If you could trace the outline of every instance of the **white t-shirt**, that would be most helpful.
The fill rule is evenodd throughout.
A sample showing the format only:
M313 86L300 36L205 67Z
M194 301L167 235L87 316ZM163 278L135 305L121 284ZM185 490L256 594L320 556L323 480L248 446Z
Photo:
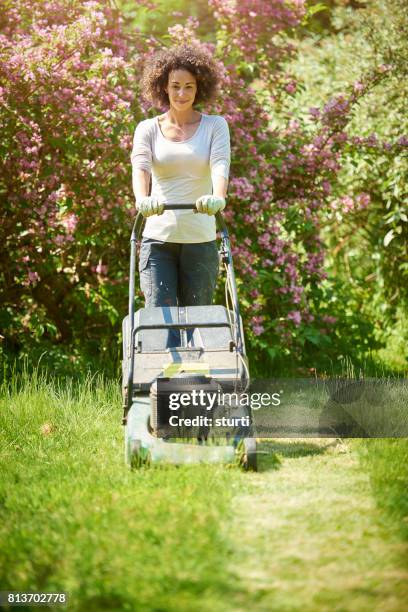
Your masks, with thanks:
M230 163L230 140L228 124L221 115L208 115L203 113L197 131L188 139L178 143L165 138L161 131L157 117L140 121L135 130L131 157L132 169L143 169L152 174L152 188L151 195L158 197L160 202L172 204L193 203L202 195L212 194L212 179L220 175L228 179ZM170 210L147 218L143 236L168 242L187 243L207 242L216 238L215 217L204 214L196 214L191 210L174 211ZM136 195L134 179L133 186Z

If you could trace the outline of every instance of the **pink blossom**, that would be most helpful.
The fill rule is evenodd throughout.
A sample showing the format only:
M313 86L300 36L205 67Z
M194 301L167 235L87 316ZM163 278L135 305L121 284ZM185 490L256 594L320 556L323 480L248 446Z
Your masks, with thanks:
M365 87L364 88L364 84L359 81L355 81L353 86L354 90L359 93L363 91Z
M328 195L331 193L331 186L329 182L325 180L325 181L322 182L322 187L325 194Z
M254 334L257 335L261 335L265 330L264 331L264 327L262 324L264 321L264 316L260 315L256 315L251 318L252 329Z
M285 86L285 90L289 93L292 94L296 92L297 86L297 85L295 81L291 81Z
M328 324L333 324L337 322L338 318L334 316L327 315L323 315L322 318L323 321Z
M55 235L54 241L58 246L62 246L66 241L66 236L64 236L60 234L59 233L56 237Z
M98 274L104 276L106 276L108 272L108 268L109 269L107 265L103 265L100 261L97 266L95 268L91 268Z
M370 203L371 199L370 195L368 193L364 193L364 192L357 196L357 199L359 206L360 209L364 209L367 208Z
M26 286L31 285L36 285L40 278L39 274L35 271L28 271L27 275L27 279L24 283Z
M354 202L353 199L349 196L345 196L341 198L341 200L342 208L343 212L347 213L353 210L354 206Z
M301 317L301 313L298 311L290 311L287 316L288 321L289 320L291 320L296 324L294 325L299 326L301 322L302 318Z
M78 223L78 218L76 214L75 213L71 213L67 215L61 220L61 223L64 227L66 230L68 234L70 234L74 233Z
M390 71L392 69L392 65L388 64L382 64L378 66L378 70L383 73Z
M231 179L230 183L232 190L239 199L247 199L255 190L254 186L250 183L246 177L237 177Z
M37 214L42 217L43 216L44 216L47 211L47 207L46 205L42 205L40 208L36 208L34 209Z

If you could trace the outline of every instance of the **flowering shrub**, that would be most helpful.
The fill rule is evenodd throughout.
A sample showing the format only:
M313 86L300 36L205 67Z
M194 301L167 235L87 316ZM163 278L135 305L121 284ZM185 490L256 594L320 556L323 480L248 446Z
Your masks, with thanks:
M126 311L127 297L128 241L134 210L129 157L134 126L145 116L156 114L139 95L138 81L145 56L159 48L163 41L129 26L120 10L98 1L41 0L35 3L24 0L6 6L1 18L0 98L2 130L0 139L5 161L0 179L3 216L1 228L0 322L8 347L27 352L34 341L58 343L116 357L119 351L120 322ZM284 354L299 364L323 349L328 356L335 356L339 306L325 268L325 246L321 235L322 225L339 214L359 214L372 204L369 190L354 194L339 193L337 185L344 148L370 144L353 142L345 131L357 102L388 72L386 68L372 72L321 107L312 107L306 119L288 114L284 122L274 121L274 108L282 114L299 87L296 78L287 71L285 62L296 54L291 32L301 25L308 11L303 0L280 0L232 2L209 0L208 4L217 25L215 42L200 43L196 34L199 24L195 17L169 27L165 44L188 42L205 45L218 60L223 84L220 100L204 112L222 114L231 126L232 156L228 206L224 214L230 227L242 307L253 363L259 370ZM153 8L150 2L138 2L136 6Z
M211 0L220 24L222 57L227 71L221 105L213 110L223 113L232 127L232 173L229 192L231 205L225 214L233 230L234 255L242 283L247 329L251 330L252 362L265 363L265 355L274 358L287 354L292 361L315 359L316 347L323 348L327 357L334 357L339 351L339 333L345 329L340 325L335 329L342 300L337 301L334 292L341 290L328 281L325 266L326 249L321 236L322 225L327 222L336 203L335 197L343 152L350 140L345 131L356 104L364 94L385 76L382 68L368 73L363 87L350 86L344 94L332 97L322 108L312 108L308 118L291 118L279 125L272 121L274 108L281 108L283 92L289 97L298 90L295 78L288 80L282 60L291 55L292 47L285 28L298 24L305 13L304 2L292 3L292 20L276 20L273 26L280 35L274 39L274 51L264 55L263 47L250 42L269 36L270 20L253 20L254 5L261 5L264 12L281 10L283 3L274 0L262 3L250 2L229 5ZM359 323L340 345L347 350L361 338L362 346L368 346L367 325ZM368 205L369 195L362 193L352 200L345 195L339 202L342 210L361 210ZM263 92L255 91L250 63L259 66ZM241 29L243 21L245 34L230 45L224 43ZM285 3L284 10L289 10L291 3Z
M330 210L325 217L322 236L327 246L327 270L345 290L343 303L336 287L337 303L341 307L343 319L359 312L360 320L371 323L366 346L374 334L387 348L388 354L396 354L392 362L403 366L406 353L404 345L408 336L405 317L408 301L408 275L407 254L408 232L407 195L408 158L406 153L408 126L405 100L408 92L407 38L408 16L404 0L376 0L356 11L340 6L330 14L336 27L324 33L319 42L305 37L299 48L299 59L291 62L291 69L300 81L300 93L291 100L290 109L301 121L311 103L315 105L310 111L318 113L329 97L345 96L344 91L359 93L358 104L353 105L350 121L345 132L340 171L330 197ZM394 340L398 335L400 345Z
M133 206L130 190L129 151L135 118L142 117L137 100L137 70L144 48L142 39L136 39L130 48L124 35L122 16L103 2L42 1L7 3L2 16L0 84L1 118L1 147L4 153L4 162L0 179L2 217L0 247L0 258L2 262L0 300L2 311L0 325L5 331L8 344L19 348L29 345L34 337L67 343L80 339L107 344L119 321L118 305L127 303L124 296L128 238Z

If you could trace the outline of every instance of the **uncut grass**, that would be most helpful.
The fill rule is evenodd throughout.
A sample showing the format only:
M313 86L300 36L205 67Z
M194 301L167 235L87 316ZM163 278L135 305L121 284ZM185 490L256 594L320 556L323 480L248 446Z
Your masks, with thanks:
M221 467L201 466L162 469L156 468L131 472L124 466L119 385L89 378L84 384L67 383L59 385L34 376L29 380L18 384L19 392L4 386L0 403L1 438L0 455L0 583L3 590L68 591L70 599L69 609L134 609L155 610L228 609L235 582L225 569L229 553L227 537L220 526L229 509L232 471Z
M356 440L354 444L358 452L362 468L369 474L371 488L378 507L383 511L387 526L395 529L404 540L408 541L408 438L400 439L378 439Z

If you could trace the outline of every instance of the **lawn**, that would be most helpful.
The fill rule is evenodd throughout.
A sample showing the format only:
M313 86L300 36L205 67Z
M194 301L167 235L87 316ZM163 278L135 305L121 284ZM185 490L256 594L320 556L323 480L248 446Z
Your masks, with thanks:
M1 432L0 463L0 590L69 592L69 610L244 610L250 606L260 610L350 609L353 601L360 602L360 609L400 609L405 596L406 510L406 441L378 441L343 443L327 440L263 441L260 473L250 474L222 466L158 467L132 472L125 468L119 383L91 377L81 382L47 380L35 373L3 386L0 407ZM305 593L312 607L304 606Z

